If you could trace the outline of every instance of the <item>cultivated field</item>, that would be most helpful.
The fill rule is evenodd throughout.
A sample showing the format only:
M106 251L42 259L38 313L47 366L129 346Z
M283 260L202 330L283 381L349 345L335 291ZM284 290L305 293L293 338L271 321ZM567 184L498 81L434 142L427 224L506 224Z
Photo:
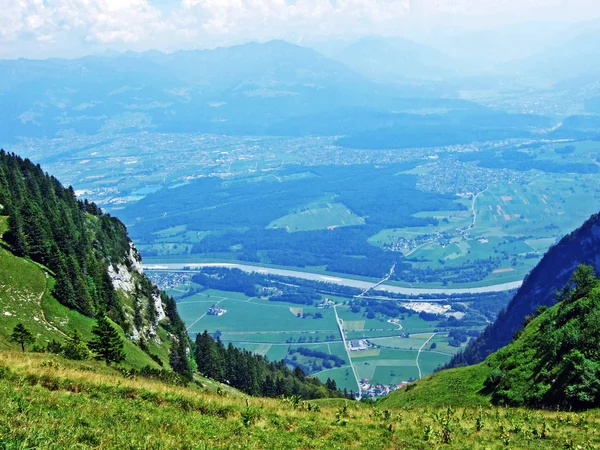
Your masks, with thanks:
M178 303L178 310L192 337L206 330L213 334L218 332L222 341L226 344L230 342L237 346L265 356L274 361L295 357L295 361L310 367L321 367L313 373L323 380L334 378L339 388L357 392L358 387L350 363L354 366L360 379L366 379L373 384L395 384L419 378L419 366L422 376L432 373L435 368L448 361L458 348L449 346L447 333L433 334L437 323L423 320L416 314L402 316L397 324L381 319L368 319L361 314L352 313L349 307L342 304L349 299L341 297L330 297L339 303L337 312L344 325L344 333L347 340L366 339L370 346L366 350L350 352L350 360L343 344L333 308L322 309L248 297L240 293L212 290L207 291L185 298ZM325 368L320 358L306 357L293 352L299 346L330 355L335 355L345 361L341 367ZM207 311L214 304L227 311L223 316L208 315ZM303 315L321 313L321 319L297 317ZM429 348L435 342L434 349Z
M275 220L268 225L266 229L284 229L288 232L292 232L331 229L342 227L364 225L365 220L353 213L348 207L341 203L334 203L333 198L326 201L312 203L289 214Z

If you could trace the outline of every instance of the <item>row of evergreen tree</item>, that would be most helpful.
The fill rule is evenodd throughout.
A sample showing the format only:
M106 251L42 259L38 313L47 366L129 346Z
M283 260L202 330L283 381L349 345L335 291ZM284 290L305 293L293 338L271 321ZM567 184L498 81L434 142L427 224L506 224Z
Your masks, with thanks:
M117 219L105 214L93 203L77 200L72 187L64 188L57 179L43 172L39 165L35 165L30 161L0 150L0 203L3 207L2 214L7 215L9 229L3 238L10 244L15 255L30 258L54 271L56 281L54 295L59 301L91 318L101 312L105 312L119 324L123 324L125 319L123 310L114 290L107 270L108 264L126 263L130 245L125 226Z
M309 399L353 396L340 392L337 388L335 381L328 379L325 384L315 377L307 376L299 366L292 370L283 361L277 362L271 362L266 358L243 349L237 348L230 343L226 346L217 337L216 341L206 330L201 334L197 334L195 344L195 359L199 372L203 375L234 387L250 395L270 397L287 396L299 396L305 399Z
M125 225L116 218L104 213L92 202L78 200L72 187L65 188L56 178L43 172L40 166L11 153L0 150L0 214L8 216L8 230L3 236L16 256L27 257L49 268L54 274L56 282L53 292L54 297L66 306L90 317L100 317L106 314L128 332L132 325L126 318L122 303L114 288L108 271L109 265L125 264L131 270L130 253L133 249ZM168 320L162 325L174 336L171 354L171 364L190 379L192 374L187 366L187 355L189 343L184 323L179 316L174 299L159 291L146 277L140 277L134 293L134 324L139 331L145 322L157 325L157 315L153 297L160 294ZM147 300L146 308L141 309L142 297Z

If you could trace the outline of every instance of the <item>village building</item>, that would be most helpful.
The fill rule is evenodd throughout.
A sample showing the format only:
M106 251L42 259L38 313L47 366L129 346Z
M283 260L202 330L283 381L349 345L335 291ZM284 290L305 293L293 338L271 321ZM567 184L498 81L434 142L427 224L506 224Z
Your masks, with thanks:
M351 352L358 351L363 351L368 349L368 341L363 339L364 340L351 340L348 345L349 345L349 349Z
M324 300L317 304L316 308L326 309L330 308L330 307L335 305L335 302L329 299L330 298L325 298Z
M216 305L214 305L207 311L207 315L221 316L225 314L228 311L226 310L221 308Z

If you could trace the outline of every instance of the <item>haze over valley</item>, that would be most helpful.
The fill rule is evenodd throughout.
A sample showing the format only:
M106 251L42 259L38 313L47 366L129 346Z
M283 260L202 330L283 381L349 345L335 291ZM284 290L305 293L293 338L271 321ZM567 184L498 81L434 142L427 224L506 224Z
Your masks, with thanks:
M284 434L293 435L288 448L311 447L323 436L323 448L425 448L459 441L465 449L489 443L522 446L536 438L544 447L596 448L595 412L573 420L548 412L484 412L490 405L570 410L600 407L596 343L586 330L596 329L600 233L600 8L595 2L465 0L348 2L340 0L183 1L179 3L146 0L68 5L61 0L18 5L0 0L10 17L0 34L0 233L0 378L8 393L19 379L31 380L32 397L44 388L111 399L106 408L131 400L145 404L142 416L155 407L176 408L186 431L188 414L210 421L216 436L159 433L160 446L175 448L192 442L215 446L239 438L249 448L283 448ZM128 432L109 437L81 435L78 442L114 449L127 441ZM0 423L0 446L21 442L11 426ZM331 432L353 423L362 439ZM497 420L501 430L488 439L484 430ZM443 412L420 414L429 404ZM399 433L406 412L406 434Z

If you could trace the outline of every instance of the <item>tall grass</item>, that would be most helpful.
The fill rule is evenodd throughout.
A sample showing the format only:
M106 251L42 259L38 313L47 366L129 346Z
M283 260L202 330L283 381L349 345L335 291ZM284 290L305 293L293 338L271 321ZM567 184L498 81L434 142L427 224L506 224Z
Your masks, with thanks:
M368 405L347 401L327 402L253 398L237 394L221 385L179 387L141 378L125 378L116 370L95 362L74 362L55 356L0 352L0 448L203 448L282 449L293 448L337 449L522 448L570 448L591 449L600 447L600 412L575 413L487 407L447 407Z

